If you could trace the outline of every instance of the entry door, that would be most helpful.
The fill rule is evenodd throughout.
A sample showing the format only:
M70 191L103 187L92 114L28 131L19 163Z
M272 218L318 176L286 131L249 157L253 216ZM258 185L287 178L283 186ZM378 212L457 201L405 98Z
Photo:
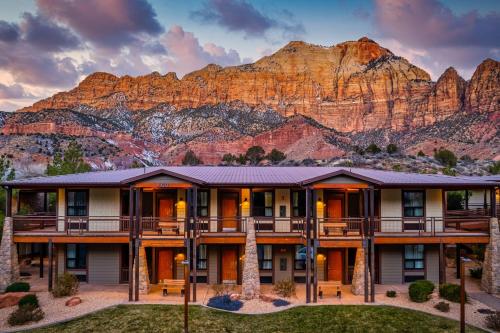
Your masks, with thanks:
M237 264L238 260L237 253L237 248L223 248L222 251L222 262L221 279L223 283L228 282L233 283L237 283L238 269Z
M163 218L170 218L175 216L174 212L175 202L174 198L171 196L167 196L169 197L163 197L159 199L158 213L158 217Z
M327 217L332 219L339 218L339 219L343 217L343 200L337 196L328 196L327 203Z
M236 231L238 223L237 216L238 218L238 194L236 193L227 192L222 194L221 206L222 216L222 231Z
M174 266L173 249L168 249L160 248L157 250L158 256L158 264L157 275L158 281L165 279L173 279L173 264Z
M343 274L342 273L342 250L338 249L330 249L328 252L327 264L328 274L328 280L331 281L342 281Z

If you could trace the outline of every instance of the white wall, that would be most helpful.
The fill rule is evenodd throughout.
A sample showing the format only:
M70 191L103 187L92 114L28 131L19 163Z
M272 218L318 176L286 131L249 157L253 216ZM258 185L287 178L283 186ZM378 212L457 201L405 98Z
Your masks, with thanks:
M89 215L91 218L89 225L89 231L119 231L120 226L118 218L120 215L120 190L117 188L91 188L89 191L89 200L88 207ZM102 216L102 220L98 218ZM114 217L112 218L105 218L107 217Z
M275 222L275 232L290 232L290 218L291 214L290 201L290 189L276 189L275 192L275 200L274 198L275 204L274 210ZM280 206L285 206L285 218L280 218Z
M426 221L426 231L432 231L432 224L429 218L435 217L435 231L443 231L443 223L442 219L443 215L443 204L442 189L426 189L426 217L428 218Z
M58 204L57 208L58 216L58 231L64 231L65 226L64 223L64 219L66 212L66 205L65 190L64 188L60 188L59 190L58 188Z
M399 232L403 229L401 223L396 221L392 222L387 220L385 222L383 218L394 217L402 217L401 189L381 189L381 207L380 214L382 219L381 232Z

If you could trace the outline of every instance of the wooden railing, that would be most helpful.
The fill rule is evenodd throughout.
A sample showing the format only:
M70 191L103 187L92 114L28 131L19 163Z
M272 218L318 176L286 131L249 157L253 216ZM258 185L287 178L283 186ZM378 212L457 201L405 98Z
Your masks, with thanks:
M319 238L339 237L354 236L362 236L362 228L364 219L356 217L350 217L348 218L318 218L318 234Z
M153 232L159 235L178 236L183 236L185 220L185 218L169 217L142 217L142 233Z
M246 232L246 217L198 217L195 226L195 231L197 235L205 233L221 233Z
M275 232L276 233L298 233L303 234L305 231L305 218L301 217L253 217L256 232L261 233Z
M35 215L25 216L23 215L13 216L13 225L14 231L31 231L35 230L52 231L57 232L57 222L58 218L55 216Z

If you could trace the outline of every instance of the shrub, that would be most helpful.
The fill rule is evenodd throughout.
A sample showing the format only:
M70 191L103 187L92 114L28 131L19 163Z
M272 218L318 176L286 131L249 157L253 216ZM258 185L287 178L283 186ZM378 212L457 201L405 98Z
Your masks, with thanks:
M44 316L43 311L38 307L33 306L28 304L20 307L10 314L8 320L9 325L13 326L22 325L32 321L36 322L41 320Z
M457 158L453 152L449 150L445 149L441 147L439 150L435 151L434 156L435 159L443 165L448 167L452 167L456 166L457 160Z
M264 159L265 155L265 153L264 149L260 146L253 146L249 148L248 149L245 155L247 161L248 160L253 165L258 165L260 161Z
M274 164L277 164L282 161L286 159L286 155L282 152L281 151L276 149L272 149L272 151L267 155L267 159L271 161L273 165Z
M450 311L450 307L449 303L441 301L435 305L435 306L433 307L442 312L448 312Z
M497 311L496 313L488 315L486 318L486 326L491 329L498 331L500 331L500 311Z
M435 287L433 283L427 280L420 280L414 282L410 284L409 289L409 296L412 301L415 302L421 303L427 301L434 290Z
M288 279L283 280L279 281L274 285L273 289L276 294L282 297L284 297L288 298L295 294L295 284L292 280Z
M386 296L392 298L396 297L397 294L395 290L389 290L386 292Z
M450 176L456 176L457 174L456 170L452 168L448 167L446 167L442 169L442 173L445 175Z
M476 268L470 268L469 271L472 278L481 279L482 277L482 271L483 271L482 267L478 267Z
M500 173L500 161L495 161L497 162L493 162L493 164L488 167L488 171L492 174L496 175Z
M38 298L35 294L30 294L26 295L19 300L18 305L20 307L28 305L31 305L35 307L39 307L39 303Z
M440 297L445 299L449 301L459 303L460 301L460 285L448 283L444 284L442 284L439 288L439 293ZM467 300L467 296L466 294L466 298Z
M396 146L395 144L391 143L392 144L388 144L386 148L387 153L392 154L396 153L398 150L397 144Z
M202 160L196 156L196 155L192 150L188 150L185 155L182 161L182 165L186 165L195 166L201 164L203 164Z
M6 288L6 292L28 292L30 289L30 284L26 282L15 282L11 284Z
M68 273L64 273L58 277L57 281L52 291L53 296L57 298L57 297L61 297L70 296L76 294L78 290L79 283L75 275Z
M421 150L419 150L417 154L418 157L424 157L427 155Z
M290 302L287 301L282 299L277 299L272 302L272 303L275 307L279 307L286 306L290 305Z
M228 311L237 311L243 306L243 302L236 300L232 301L229 295L224 295L222 296L215 296L210 298L207 304L207 306L219 309L227 310Z
M372 154L376 154L381 152L381 150L375 143L371 143L366 149L365 151L368 153Z

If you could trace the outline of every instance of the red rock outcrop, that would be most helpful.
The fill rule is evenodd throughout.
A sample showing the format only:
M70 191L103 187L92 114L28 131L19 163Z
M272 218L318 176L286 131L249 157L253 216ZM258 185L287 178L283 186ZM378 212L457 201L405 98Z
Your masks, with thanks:
M465 96L466 96L465 102L466 110L469 112L496 112L500 111L500 62L490 59L486 59L478 66L471 79L467 87Z

